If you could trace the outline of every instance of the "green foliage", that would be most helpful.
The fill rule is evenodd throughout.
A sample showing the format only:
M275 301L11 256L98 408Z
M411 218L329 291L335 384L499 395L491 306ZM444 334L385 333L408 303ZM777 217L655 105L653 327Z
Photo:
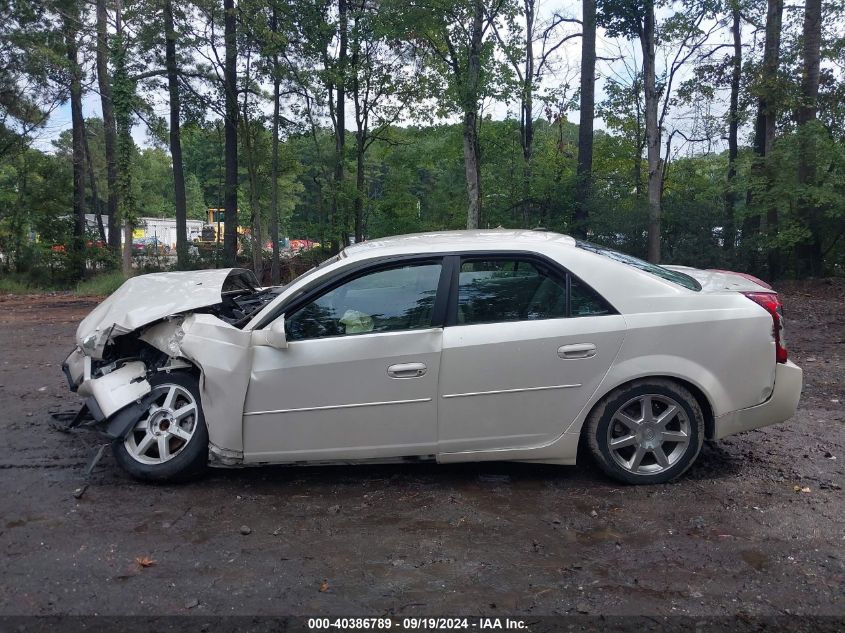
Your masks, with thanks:
M760 217L764 223L770 208L778 212L778 231L766 231L759 244L762 248L780 251L793 273L799 267L795 259L797 245L811 237L811 228L820 236L822 251L831 270L840 273L845 272L845 246L841 242L845 220L845 147L818 120L807 124L796 133L778 139L771 154L767 157L760 172L749 176L749 188L752 193L753 204L746 211L747 215ZM799 146L802 140L810 145L809 158L814 176L809 183L801 184L798 179L799 157ZM814 220L809 220L801 215L802 206L815 210ZM817 227L810 223L817 222Z
M5 294L22 295L36 293L43 289L33 286L31 281L27 276L21 275L5 275L0 278L0 295Z
M518 119L491 119L524 93L515 69L526 52L525 3L515 0L384 0L374 3L347 3L346 21L341 19L337 0L243 0L238 2L239 208L241 225L253 217L266 237L271 199L272 100L268 90L277 79L281 91L279 211L282 236L328 242L355 231L354 212L361 210L365 240L398 233L462 228L466 223L467 193L463 142L467 129L477 129L481 172L481 227L542 227L567 232L573 212L579 130L565 116L574 108L568 77L533 84L536 100L532 157L526 169ZM665 261L708 267L758 268L770 252L781 255L784 274L801 273L796 257L801 245L817 236L828 273L845 273L845 45L841 36L842 2L825 3L818 119L798 129L796 112L801 100L803 11L799 7L786 10L777 77L761 79L762 37L744 38L765 21L765 4L742 0L599 0L598 19L606 39L617 38L634 52L597 69L603 79L594 144L592 190L588 202L590 239L645 256L647 222L644 100L638 42L646 11L654 9L658 52L657 87L660 96L663 157L663 254ZM90 55L94 35L91 8L74 0L12 0L0 9L0 264L4 286L13 289L76 285L72 240L71 131L61 132L48 153L28 147L48 111L67 98L68 66L62 15L79 13L80 58ZM122 216L174 216L174 189L164 105L163 13L160 1L129 0L121 4L123 30L115 33L115 4L109 3L111 88L119 132L118 183ZM173 3L182 108L182 145L189 218L204 219L208 207L223 207L222 3L216 0ZM739 98L741 147L730 192L722 143L726 125L724 103L730 84L733 49L724 47L732 9L738 5L743 19L743 63ZM775 145L765 160L753 157L749 145L759 99L778 113ZM85 121L92 168L101 204L109 197L102 120ZM90 272L112 271L117 263L89 236L81 253ZM728 192L736 215L737 250L723 248L722 233ZM340 86L346 91L345 151L336 156L337 96ZM109 272L79 286L78 291L107 292L123 277ZM192 254L191 267L217 266L220 255L205 247ZM131 134L142 123L152 146L137 148ZM90 214L97 206L87 169L84 206ZM543 30L537 46L554 47L556 34ZM84 64L84 86L96 85L92 64ZM347 56L338 55L343 23L347 24ZM692 54L711 27L722 32ZM355 181L359 157L363 166L363 184ZM343 179L335 179L337 160L343 165ZM806 182L798 179L799 168L812 174ZM461 118L476 122L463 129Z

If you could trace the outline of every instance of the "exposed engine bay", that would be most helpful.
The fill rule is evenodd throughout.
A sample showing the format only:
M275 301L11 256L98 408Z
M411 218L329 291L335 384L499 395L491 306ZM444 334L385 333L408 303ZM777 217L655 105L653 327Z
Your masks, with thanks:
M197 312L213 314L222 320L240 329L260 310L275 298L283 290L283 286L261 289L248 289L224 291L222 302L204 309L198 309Z

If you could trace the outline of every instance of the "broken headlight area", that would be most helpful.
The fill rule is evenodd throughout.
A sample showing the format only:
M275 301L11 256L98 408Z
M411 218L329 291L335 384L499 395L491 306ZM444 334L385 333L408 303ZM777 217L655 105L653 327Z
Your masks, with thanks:
M151 390L148 379L155 372L168 366L172 359L168 355L139 339L135 332L112 339L103 347L101 359L94 359L77 347L62 365L71 389L81 396L84 402L83 410L75 418L75 422L70 426L77 426L84 420L92 420L98 423L109 421L110 436L114 417L125 418L128 414L124 410L138 407Z

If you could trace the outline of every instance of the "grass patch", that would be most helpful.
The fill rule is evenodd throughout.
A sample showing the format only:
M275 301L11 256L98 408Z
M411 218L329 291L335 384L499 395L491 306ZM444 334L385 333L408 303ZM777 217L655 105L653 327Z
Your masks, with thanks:
M120 287L126 279L125 275L120 271L111 271L113 272L103 273L78 283L75 290L75 294L79 296L108 296Z
M0 294L13 294L18 295L27 294L31 294L43 291L43 289L33 285L27 278L14 275L5 275L0 278Z

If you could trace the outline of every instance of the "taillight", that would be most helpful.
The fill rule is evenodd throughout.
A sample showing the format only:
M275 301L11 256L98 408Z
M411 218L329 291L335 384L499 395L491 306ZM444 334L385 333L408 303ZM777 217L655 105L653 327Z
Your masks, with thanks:
M745 292L744 295L768 311L772 317L773 321L773 332L776 348L776 361L779 363L786 363L788 356L784 332L784 328L782 304L779 297L776 293L762 292Z

